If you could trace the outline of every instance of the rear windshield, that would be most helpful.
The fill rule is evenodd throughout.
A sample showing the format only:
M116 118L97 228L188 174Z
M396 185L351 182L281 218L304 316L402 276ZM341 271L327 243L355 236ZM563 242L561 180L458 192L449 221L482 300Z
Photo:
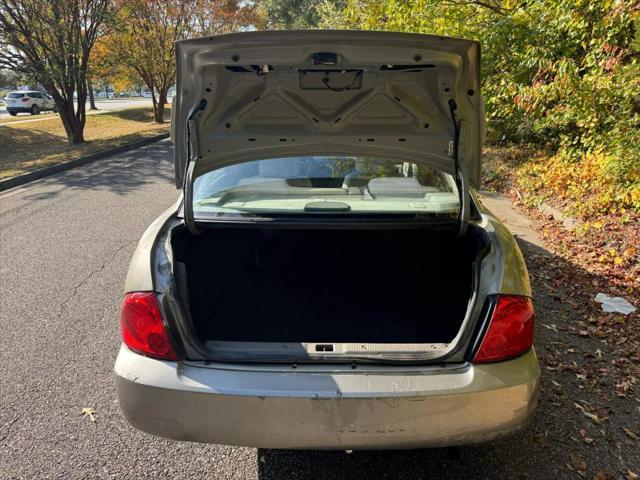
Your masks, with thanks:
M205 174L195 180L193 205L195 217L246 216L319 215L328 214L377 216L381 215L456 218L459 210L459 197L455 181L451 176L419 164L379 158L346 156L307 156L279 158L253 161L229 166Z
M24 95L24 93L9 93L7 96L7 98L14 99L22 98Z

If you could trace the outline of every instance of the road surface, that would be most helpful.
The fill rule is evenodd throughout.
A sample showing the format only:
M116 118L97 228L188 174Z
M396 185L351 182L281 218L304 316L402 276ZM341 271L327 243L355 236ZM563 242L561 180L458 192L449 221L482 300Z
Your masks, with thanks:
M119 346L119 310L124 278L134 246L149 223L178 197L172 182L171 144L166 141L51 177L0 196L0 478L120 478L323 479L534 479L581 478L569 468L575 449L586 460L588 479L601 470L619 472L618 450L597 439L594 447L575 440L580 416L569 402L566 412L552 406L548 379L544 379L541 406L531 428L511 439L486 446L391 452L296 452L170 442L135 431L118 413L112 368ZM535 299L539 323L558 323L571 320L572 310L539 294ZM539 328L539 349L544 349L552 333ZM96 409L95 423L80 415L84 406ZM625 467L635 465L627 457Z
M96 106L99 111L90 111L88 102L86 106L88 114L98 113L102 111L114 111L143 106L152 106L152 98L132 97L134 98L108 99L96 99ZM49 112L45 112L37 116L33 116L29 114L20 113L14 118L23 118L26 120L37 120L50 118ZM3 104L0 108L0 119L10 117Z

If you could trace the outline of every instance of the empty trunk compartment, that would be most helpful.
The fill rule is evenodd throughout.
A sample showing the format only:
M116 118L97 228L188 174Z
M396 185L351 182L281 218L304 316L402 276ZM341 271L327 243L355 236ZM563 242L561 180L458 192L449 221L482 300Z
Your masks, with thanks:
M200 342L312 343L316 352L335 352L334 344L437 344L451 342L457 334L465 317L475 283L475 264L484 245L484 237L473 227L464 238L457 238L454 234L430 229L308 229L248 227L229 226L206 231L194 237L183 230L172 233L176 277L183 300L187 303L196 336Z

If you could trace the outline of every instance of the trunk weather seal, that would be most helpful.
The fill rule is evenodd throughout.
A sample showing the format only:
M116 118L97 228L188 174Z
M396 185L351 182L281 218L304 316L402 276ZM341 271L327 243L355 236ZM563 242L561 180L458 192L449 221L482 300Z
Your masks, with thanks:
M458 226L455 219L428 220L403 220L398 218L380 219L373 220L366 218L360 219L346 218L342 219L336 218L317 218L285 218L277 219L265 217L259 218L242 218L198 219L198 227L208 229L235 227L256 228L270 228L274 227L285 228L306 228L310 229L325 228L375 229L386 228L430 228L444 230Z

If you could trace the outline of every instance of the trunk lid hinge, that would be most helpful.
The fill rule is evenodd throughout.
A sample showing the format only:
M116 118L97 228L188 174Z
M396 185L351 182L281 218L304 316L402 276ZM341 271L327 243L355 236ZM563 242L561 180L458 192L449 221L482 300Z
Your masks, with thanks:
M197 126L194 119L195 115L206 108L207 101L203 98L189 116L187 120L187 142L188 160L184 177L183 192L183 202L184 220L188 230L191 234L196 235L200 233L200 229L196 226L193 210L193 185L194 181L193 176L196 161L199 155L198 148Z
M456 176L455 180L458 187L460 202L460 208L458 218L459 225L458 236L465 236L470 214L470 209L469 186L467 176L461 163L459 157L459 147L461 127L463 122L456 119L456 115L457 105L454 99L449 99L449 107L454 130L454 139L450 142L449 153L454 161Z

